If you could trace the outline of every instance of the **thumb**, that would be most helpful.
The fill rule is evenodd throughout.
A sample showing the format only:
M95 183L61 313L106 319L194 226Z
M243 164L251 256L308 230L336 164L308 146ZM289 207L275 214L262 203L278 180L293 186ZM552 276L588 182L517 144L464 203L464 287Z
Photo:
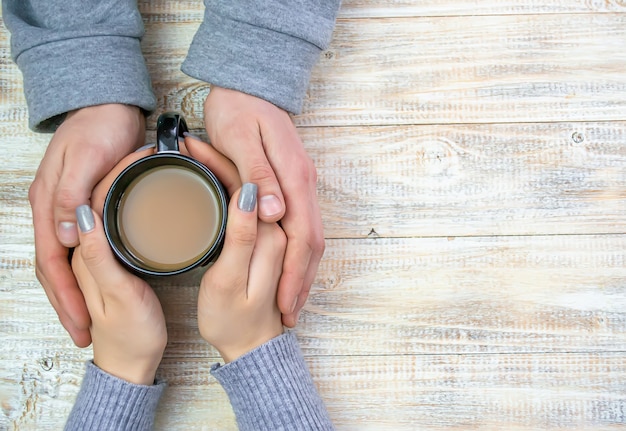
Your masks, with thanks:
M85 266L97 284L103 296L107 290L114 290L123 286L128 274L124 271L115 259L106 239L101 219L92 210L88 205L81 205L76 208L76 218L79 226L80 254Z
M102 166L103 158L101 154L96 155L94 151L90 151L91 146L85 145L81 152L66 152L62 172L53 197L54 213L54 218L58 240L66 247L75 247L78 243L78 234L76 226L75 210L78 206L89 203L92 191L101 178L108 172L107 166Z
M275 173L268 159L259 135L253 139L248 138L242 139L243 138L234 139L228 144L229 150L227 156L234 162L237 167L242 183L253 183L258 185L258 211L260 219L269 223L278 221L285 215L285 207L284 198L278 181Z
M256 243L257 227L256 202L257 204L257 185L250 183L245 183L239 191L239 195L235 194L230 203L224 245L219 258L215 266L222 268L228 268L227 274L231 274L239 278L241 274L247 274L252 254Z

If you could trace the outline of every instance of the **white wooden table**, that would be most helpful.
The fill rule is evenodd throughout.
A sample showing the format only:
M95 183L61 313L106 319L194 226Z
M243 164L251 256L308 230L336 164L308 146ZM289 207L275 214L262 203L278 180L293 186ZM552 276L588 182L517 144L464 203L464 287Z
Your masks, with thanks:
M323 55L315 70L303 113L294 119L318 169L320 198L328 248L297 331L313 375L338 430L445 430L626 429L626 2L619 0L421 0L375 1L345 0L331 47ZM74 348L34 276L34 245L27 191L50 137L29 132L19 70L10 60L8 33L0 29L0 401L0 430L61 430L76 395L90 350ZM167 314L170 343L159 373L170 382L157 417L158 430L237 429L226 396L208 371L217 356L198 336L195 320L195 286L155 286ZM143 44L161 111L181 109L196 134L202 134L202 103L209 87L184 75L178 70L204 10L200 1L140 1L147 32ZM148 121L152 140L155 116Z

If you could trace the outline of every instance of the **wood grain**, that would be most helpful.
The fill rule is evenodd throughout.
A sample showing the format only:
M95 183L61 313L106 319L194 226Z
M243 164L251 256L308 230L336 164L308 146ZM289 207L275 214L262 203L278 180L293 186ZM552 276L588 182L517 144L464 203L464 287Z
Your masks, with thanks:
M530 429L609 429L624 423L626 335L626 299L624 295L626 235L566 236L367 239L357 240L328 240L326 256L297 331L316 381L339 429L469 429ZM83 363L91 353L73 348L32 274L33 260L3 260L0 284L0 336L4 342L0 356L0 399L4 414L0 420L9 429L56 429L63 423L79 385ZM166 311L170 341L161 372L171 385L162 403L156 429L234 429L232 413L220 388L206 373L216 354L199 339L195 325L195 287L163 284L156 287ZM30 246L22 249L2 247L2 256L18 256Z
M626 366L621 355L575 354L565 356L528 354L515 356L487 355L455 355L368 357L359 356L311 358L309 364L322 396L327 400L330 414L339 429L354 430L467 430L470 423L473 429L544 429L548 428L610 430L619 428L626 418L623 408L626 401L624 381ZM172 385L172 393L192 406L194 412L182 423L185 429L196 429L206 415L206 407L198 393L207 385L203 376L209 363L190 361L184 365L178 362L171 368L165 363L164 371ZM186 416L172 412L161 412L160 418L166 415ZM219 412L228 412L227 404Z
M626 78L622 72L626 65L626 53L619 48L626 40L625 14L596 15L545 15L448 18L380 19L365 23L361 20L340 21L333 43L318 65L309 90L309 98L297 123L303 125L470 123L571 121L623 119L626 108Z
M451 0L443 2L439 0L385 0L381 1L363 0L343 0L338 19L347 18L413 17L446 16L509 15L538 14L618 12L626 12L626 6L622 0L556 0L548 2L540 0L505 0L476 2L475 0ZM197 21L202 21L204 10L201 0L178 0L174 2L166 0L138 0L140 10L146 21L172 22Z
M331 46L315 69L303 113L294 120L300 126L426 124L622 120L626 111L626 52L622 48L626 40L626 14L609 14L531 15L340 20ZM146 25L147 33L143 45L158 99L158 111L183 109L192 128L202 128L202 103L209 90L207 85L184 75L179 69L199 22L151 23ZM0 113L4 127L25 124L27 114L21 97L12 93ZM18 89L20 76L13 65L5 86ZM3 32L4 60L8 64L8 42ZM154 117L149 126L154 128Z
M371 234L381 237L587 234L626 233L626 122L581 123L508 124L429 126L300 128L300 135L318 170L318 192L327 238L364 238ZM31 224L26 196L39 160L43 155L48 136L35 136L20 129L11 136L12 145L0 153L0 173L5 179L6 187L0 189L0 214L13 221L0 229L6 233L17 231L16 243L23 240L20 236ZM196 134L207 136L197 129Z
M296 332L319 389L339 430L617 430L626 427L626 118L626 3L621 0L465 0L383 1L345 0L332 44L317 64L302 115L294 117L304 144L319 170L318 190L327 240L326 253ZM49 430L62 428L80 384L91 349L76 349L66 334L35 277L32 221L26 193L51 136L29 133L20 72L10 59L9 36L0 22L0 276L0 430ZM159 282L155 287L166 312L170 341L159 373L170 382L157 415L156 430L236 430L233 414L223 390L208 373L217 353L199 338L195 321L196 282ZM202 103L210 88L178 70L204 12L200 0L140 0L139 4L147 27L143 45L158 101L158 110L182 110L196 134L202 134ZM155 115L149 119L149 140L153 140Z
M573 353L566 355L544 354L500 355L401 355L384 357L350 356L313 357L308 359L311 371L338 429L353 430L465 430L469 429L492 430L560 429L609 430L621 429L626 418L623 408L626 402L626 364L621 354ZM72 398L78 389L84 364L80 358L48 358L38 363L29 358L19 357L9 364L15 369L14 374L0 381L0 392L10 395L11 403L2 404L7 428L24 430L60 429L72 406ZM164 360L160 371L169 383L156 419L156 429L215 430L236 430L233 415L226 396L208 371L213 358Z
M330 238L363 237L372 234L384 237L600 233L626 232L626 123L608 123L510 124L475 126L414 126L351 128L301 128L300 133L318 169L318 190L326 234Z
M459 238L340 239L327 241L327 250L297 331L301 337L303 351L308 355L363 355L492 353L597 352L626 351L626 296L624 292L626 276L626 235L554 236ZM4 352L21 352L36 340L37 349L48 353L62 347L71 349L71 344L58 324L42 290L32 276L33 261L17 259L6 273L0 292L0 313L3 317ZM169 357L207 356L209 350L199 336L196 324L197 284L177 283L168 280L154 285L165 309L170 337Z
M622 0L604 0L600 1L586 0L557 0L548 2L539 0L503 0L493 1L453 0L449 1L429 0L387 0L383 1L361 0L343 0L340 17L360 18L373 17L399 17L410 16L414 17L441 16L449 17L454 16L500 15L550 14L604 12L625 12L626 6Z
M626 53L621 48L626 41L626 19L624 14L573 14L569 15L517 15L513 16L348 20L339 20L332 45L315 68L303 113L294 120L301 126L323 126L574 121L623 120L626 106ZM185 76L179 69L193 35L189 25L180 23L149 23L143 47L146 57L151 65L160 110L182 108L189 118L191 128L202 128L202 103L208 92L208 86Z

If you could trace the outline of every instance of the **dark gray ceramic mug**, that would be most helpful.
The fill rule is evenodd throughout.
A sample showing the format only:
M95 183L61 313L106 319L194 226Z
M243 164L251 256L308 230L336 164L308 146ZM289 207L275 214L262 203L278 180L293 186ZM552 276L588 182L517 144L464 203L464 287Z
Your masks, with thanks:
M179 152L179 142L187 128L184 118L179 113L167 112L160 116L157 123L157 149L156 153L135 161L121 172L113 182L105 199L103 219L106 236L115 255L124 265L139 275L162 276L177 275L205 265L216 259L223 245L226 224L228 199L223 186L212 172L198 161Z

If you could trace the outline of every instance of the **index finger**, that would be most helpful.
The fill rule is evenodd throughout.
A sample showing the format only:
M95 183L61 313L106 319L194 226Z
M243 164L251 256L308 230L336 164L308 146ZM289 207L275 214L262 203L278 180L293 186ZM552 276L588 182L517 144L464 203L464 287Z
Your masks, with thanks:
M219 257L213 266L207 271L206 276L213 280L218 280L221 284L230 288L247 288L247 281L250 262L257 238L257 213L256 209L257 195L257 188L255 184L248 183L243 185L240 190L235 192L229 204L228 215L224 245Z
M288 327L294 327L297 322L299 312L306 302L310 290L316 276L317 270L325 249L323 230L320 211L316 196L315 182L310 192L312 197L308 202L308 206L302 210L296 205L292 206L294 210L282 224L288 238L288 242L284 265L284 271L291 267L296 268L294 273L288 273L280 279L278 303L286 307L290 306L292 311L283 311L283 323ZM308 218L309 230L304 232L299 231L300 220ZM301 280L299 291L293 288ZM293 232L301 234L293 238ZM303 267L306 260L306 268ZM298 267L298 261L302 263Z
M33 204L33 214L35 235L36 263L40 281L59 317L62 324L78 347L86 347L91 341L89 326L91 321L85 301L75 279L68 260L68 249L59 243L55 232L52 211L44 211L39 204Z
M185 137L185 144L190 154L197 160L209 168L217 177L224 186L231 197L235 191L241 187L242 183L236 166L226 157L209 144L202 141L188 134Z
M270 154L271 161L280 183L286 205L286 213L281 224L287 236L287 248L278 290L278 305L283 315L283 323L289 327L295 326L298 312L306 300L324 250L324 240L321 216L317 199L317 178L315 168L312 161L307 154L295 128L288 118L281 118L276 122L261 130L265 140L290 144L291 151L275 151Z

